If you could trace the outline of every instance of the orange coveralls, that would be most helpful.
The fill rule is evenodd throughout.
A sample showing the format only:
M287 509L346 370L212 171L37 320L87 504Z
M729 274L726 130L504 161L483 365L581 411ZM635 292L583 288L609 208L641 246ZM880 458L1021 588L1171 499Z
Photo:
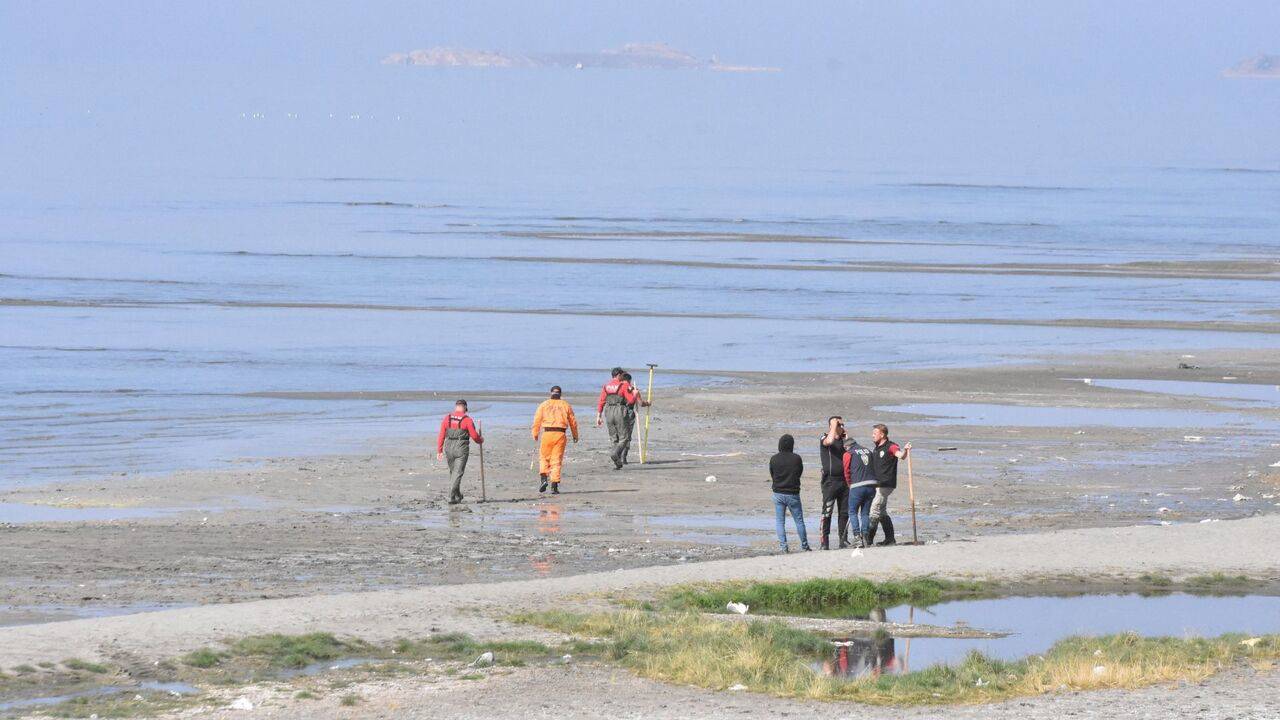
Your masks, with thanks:
M566 430L571 431L574 441L578 440L579 432L575 414L570 404L562 399L551 398L541 403L536 411L532 426L532 435L535 441L540 439L540 474L548 475L551 484L560 483L563 458L566 447Z

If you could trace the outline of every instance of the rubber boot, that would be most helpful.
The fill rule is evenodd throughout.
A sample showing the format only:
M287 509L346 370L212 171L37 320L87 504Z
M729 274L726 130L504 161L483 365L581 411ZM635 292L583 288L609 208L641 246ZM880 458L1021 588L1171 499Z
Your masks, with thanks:
M560 494L559 485L558 481L555 483L551 483L551 494L556 495Z
M840 527L839 534L839 549L845 549L851 547L849 540L849 527L847 523Z
M880 522L879 518L872 518L870 521L869 529L865 536L866 540L865 541L866 547L870 547L873 545L875 536Z
M543 493L547 490L549 482L549 477L545 474L540 474L540 483L539 492Z
M821 539L820 548L823 550L829 550L829 537L831 518L829 517L823 517L821 524Z
M887 514L880 519L884 529L885 539L879 544L882 546L890 546L896 544L894 533L894 529L892 520Z

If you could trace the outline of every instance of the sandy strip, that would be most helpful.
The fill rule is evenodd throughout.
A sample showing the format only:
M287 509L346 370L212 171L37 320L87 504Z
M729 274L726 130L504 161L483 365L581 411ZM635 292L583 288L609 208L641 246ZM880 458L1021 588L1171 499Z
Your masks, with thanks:
M101 659L122 653L151 658L172 656L228 637L270 632L326 631L374 640L421 635L432 629L466 632L481 636L510 636L515 629L499 619L508 612L561 605L582 594L648 589L686 582L855 576L879 579L925 575L1031 580L1068 577L1090 578L1158 572L1176 577L1213 572L1241 573L1274 580L1280 577L1280 517L1259 517L1230 522L1074 530L1013 536L988 536L973 541L875 550L854 558L849 551L815 552L674 565L526 581L441 586L228 604L0 629L0 666L76 657Z

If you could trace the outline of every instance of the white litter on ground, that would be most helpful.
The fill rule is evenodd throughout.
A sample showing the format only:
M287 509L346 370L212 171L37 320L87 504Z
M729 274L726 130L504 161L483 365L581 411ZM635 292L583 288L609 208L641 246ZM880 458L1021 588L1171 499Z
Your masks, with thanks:
M247 697L239 697L232 702L229 706L230 709L237 710L245 710L250 711L254 709L253 703Z
M710 475L705 477L705 482L709 483L713 483L718 481L715 475Z
M748 614L749 606L743 603L735 602L730 601L726 606L726 609L737 614L743 615Z

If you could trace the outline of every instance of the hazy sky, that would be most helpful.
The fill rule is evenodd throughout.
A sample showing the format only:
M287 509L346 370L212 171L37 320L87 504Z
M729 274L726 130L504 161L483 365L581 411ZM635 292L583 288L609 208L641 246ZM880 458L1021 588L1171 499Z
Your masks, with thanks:
M901 163L1023 168L1100 164L1280 166L1280 80L1224 80L1218 73L1247 55L1280 51L1280 4L1270 0L1210 3L1199 0L1026 2L596 2L65 2L5 0L0 9L0 153L22 173L53 177L65 174L450 175L473 178L547 171L716 168L842 168ZM635 41L664 41L705 58L715 53L724 62L779 66L782 73L742 75L685 71L486 70L380 66L386 53L443 45L511 51L597 50Z

